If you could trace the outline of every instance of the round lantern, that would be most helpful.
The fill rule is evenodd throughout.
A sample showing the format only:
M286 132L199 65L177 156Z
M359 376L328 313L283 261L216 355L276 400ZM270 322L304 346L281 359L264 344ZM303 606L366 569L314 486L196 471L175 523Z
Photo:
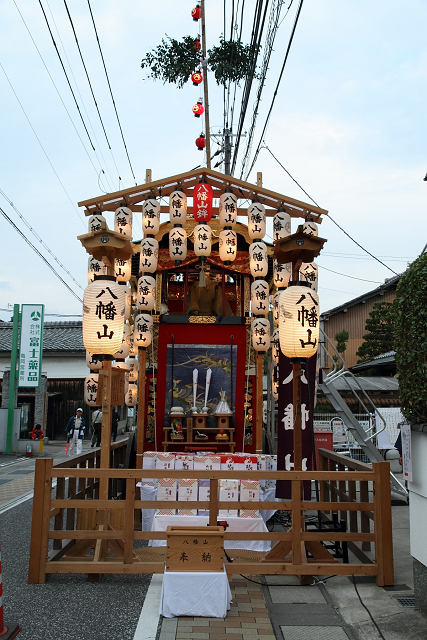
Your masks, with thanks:
M276 259L273 259L273 277L274 285L278 288L283 288L287 286L291 278L292 272L292 263L279 264Z
M303 225L303 232L307 234L308 235L314 236L318 236L318 226L313 220L311 217L307 217L305 222Z
M105 264L102 260L97 260L91 256L88 260L88 284L94 281L94 275L105 275Z
M292 284L285 290L280 293L279 306L279 330L280 348L283 354L290 358L308 358L317 353L319 337L319 300L317 294L307 283L298 282Z
M104 218L98 210L93 215L89 217L88 228L88 232L93 232L108 228L107 223L105 217Z
M193 188L193 216L196 222L207 222L211 219L212 215L213 191L212 186L204 182L200 182Z
M112 365L112 369L115 370L121 370L125 372L125 374L128 374L130 370L130 366L123 360L119 359Z
M250 267L251 273L253 277L266 277L268 270L268 262L267 247L264 242L257 241L252 243L249 248Z
M187 197L181 189L177 188L174 192L171 193L169 201L169 210L170 222L174 224L185 224L187 217Z
M89 406L98 406L97 400L97 396L99 379L99 373L91 373L84 379L84 399L85 403Z
M274 325L278 326L279 322L279 299L281 291L277 291L272 297L273 309L273 319Z
M265 208L258 200L254 200L252 204L248 208L248 231L249 237L253 240L261 239L265 236L266 228L266 223Z
M200 117L204 112L204 108L202 104L202 100L200 98L197 103L193 106L192 110L195 116L196 117Z
M205 137L203 133L196 139L195 143L198 149L198 150L203 151L206 145Z
M219 256L222 261L227 264L232 262L235 260L237 253L237 233L230 229L223 229L219 234Z
M120 206L115 212L115 224L114 228L115 232L132 237L132 212L130 208L125 206Z
M169 233L169 253L172 260L178 261L182 261L186 259L187 255L187 234L186 230L179 226L175 226Z
M279 329L276 327L274 330L271 342L272 350L272 357L274 364L278 365L279 361L280 344L279 341Z
M279 393L279 379L278 368L276 365L273 369L272 376L272 394L275 401L278 401Z
M119 259L121 258L115 258L115 272L116 278L118 282L127 282L131 279L131 274L132 264L131 259L127 260Z
M251 307L253 315L267 315L269 311L269 290L268 283L264 280L255 280L251 285Z
M128 286L124 283L120 283L120 284L125 291L125 307L124 320L129 320L131 314L132 308L132 293L130 287Z
M123 330L123 339L119 350L113 355L115 359L124 359L129 356L130 342L130 327L125 323Z
M113 355L120 347L122 342L125 310L125 303L126 293L123 286L115 282L114 276L100 276L88 285L84 292L82 321L83 327L83 340L85 348L94 355Z
M194 249L196 256L209 256L211 252L211 235L212 231L210 226L205 224L200 224L195 227L193 233Z
M193 83L194 86L198 86L203 80L203 77L200 71L197 71L192 74L191 79Z
M233 227L236 223L237 213L237 198L234 193L230 190L226 190L220 197L219 208L219 222L221 227L229 226Z
M192 9L191 13L193 20L193 21L197 22L201 17L201 8L200 4L197 4L195 8Z
M134 328L134 344L139 347L147 347L151 345L153 333L153 320L151 315L140 313L135 317Z
M318 290L318 268L317 263L314 262L310 263L302 263L299 271L301 280L309 283L312 289L316 291Z
M130 368L129 375L129 382L132 383L136 382L138 379L138 362L136 358L134 357L129 357L127 360L127 364L128 364Z
M159 232L160 218L160 204L154 197L150 197L143 203L142 222L142 228L145 235L150 234L155 235Z
M158 241L154 238L144 238L140 244L140 261L139 268L142 273L146 272L150 273L154 273L157 269L157 264L159 252L159 248Z
M280 208L277 212L273 219L273 237L274 241L287 237L291 232L291 218L284 208Z
M145 311L149 311L153 310L155 306L155 302L156 282L154 278L148 275L144 275L138 279L137 288L137 300L136 302L138 310Z
M138 388L136 384L129 384L126 391L125 398L125 403L127 407L133 407L137 404L138 392Z
M270 324L267 318L260 317L256 317L253 321L251 326L252 342L253 347L255 351L262 352L267 351L270 347Z
M131 336L130 339L129 356L133 357L137 356L138 350L137 346L135 346L133 336Z
M103 365L103 361L95 356L94 356L88 351L86 351L86 363L88 368L92 371L96 371L102 369Z

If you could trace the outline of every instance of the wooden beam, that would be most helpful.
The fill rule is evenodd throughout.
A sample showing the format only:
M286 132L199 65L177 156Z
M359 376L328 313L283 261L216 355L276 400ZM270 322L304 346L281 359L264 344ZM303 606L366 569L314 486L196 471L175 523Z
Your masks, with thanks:
M256 410L255 433L256 454L262 454L263 450L262 444L263 432L263 421L262 417L263 403L263 364L264 352L257 352L256 357Z

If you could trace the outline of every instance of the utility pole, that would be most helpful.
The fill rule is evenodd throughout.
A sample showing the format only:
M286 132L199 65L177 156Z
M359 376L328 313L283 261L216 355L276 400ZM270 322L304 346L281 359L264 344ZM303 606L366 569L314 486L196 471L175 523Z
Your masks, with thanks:
M208 88L207 69L206 57L207 55L206 40L205 17L205 0L201 0L201 9L202 31L202 52L204 64L204 92L205 114L206 145L207 163L207 168L210 169L211 167L210 136L209 113Z
M220 140L223 146L224 156L224 175L231 175L231 154L233 145L232 141L233 137L237 137L237 134L233 134L231 128L224 128L222 133L213 134L209 137L215 138ZM244 137L247 135L242 133L240 137Z

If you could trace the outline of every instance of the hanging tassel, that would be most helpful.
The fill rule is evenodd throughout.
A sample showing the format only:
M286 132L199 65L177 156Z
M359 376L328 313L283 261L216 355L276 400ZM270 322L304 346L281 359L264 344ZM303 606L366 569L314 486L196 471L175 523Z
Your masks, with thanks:
M205 269L204 261L202 261L202 263L199 278L199 287L204 287L206 286Z

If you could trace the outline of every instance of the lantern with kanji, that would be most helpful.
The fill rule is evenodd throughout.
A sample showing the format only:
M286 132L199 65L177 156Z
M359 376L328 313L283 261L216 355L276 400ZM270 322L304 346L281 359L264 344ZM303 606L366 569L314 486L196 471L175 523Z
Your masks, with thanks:
M169 253L172 260L178 261L182 261L186 259L187 255L187 234L186 230L181 227L177 225L170 231L169 236Z
M147 314L141 313L135 317L134 326L134 344L139 347L147 347L151 345L153 333L153 321L152 316Z
M170 222L173 224L185 224L187 217L187 197L183 191L179 188L171 193L169 201L169 210Z
M200 117L204 112L204 108L202 103L202 99L199 99L195 105L193 106L192 110L195 116L196 117Z
M251 326L252 342L253 347L255 351L259 352L263 352L267 351L270 347L270 324L267 318L261 317L256 317L252 322Z
M85 348L94 355L113 355L120 347L122 342L125 311L125 303L126 293L123 287L115 281L114 276L104 276L98 277L86 287L83 300L83 340Z
M128 376L130 369L129 365L122 359L115 361L115 363L111 367L115 370L120 370L125 372L125 376L129 377Z
M131 277L131 271L132 267L131 258L128 260L124 260L120 258L115 258L115 272L116 278L118 282L128 282Z
M269 311L269 290L268 283L264 280L258 279L251 283L251 307L253 315L267 315Z
M273 277L274 285L278 288L282 288L287 287L291 277L292 271L292 263L286 263L282 264L278 263L276 259L273 259Z
M127 236L132 237L132 212L130 208L124 205L115 210L115 224L114 231Z
M307 217L303 225L303 232L311 236L318 236L318 226L313 220L313 218L309 217Z
M140 261L139 268L142 273L148 272L149 273L154 273L157 269L157 265L159 252L159 248L158 241L154 238L145 238L141 240L140 247Z
M160 204L155 197L150 197L143 203L142 220L142 226L144 234L146 235L148 234L155 235L159 232L160 218Z
M144 275L138 279L136 297L136 303L138 310L143 311L150 311L154 309L155 305L156 280L152 276Z
M252 243L249 247L250 270L253 277L266 277L268 270L268 264L267 247L265 243L260 241L257 241Z
M99 380L99 373L91 373L84 379L84 399L85 403L89 406L97 406L97 396Z
M194 228L193 235L194 247L194 251L197 256L209 256L211 252L211 237L212 231L210 226L206 224L199 224Z
M191 13L193 20L193 21L197 22L201 17L201 6L202 5L198 4L192 9Z
M219 220L220 226L225 227L232 227L236 224L237 212L237 198L234 193L230 190L226 190L220 197L219 208Z
M86 351L86 364L88 368L92 371L97 371L103 368L103 361L90 353L89 351Z
M231 229L223 229L219 234L219 255L221 260L226 264L233 262L235 260L237 253L237 234Z
M276 241L283 238L288 236L291 232L291 216L287 213L285 208L280 208L277 212L273 219L273 240Z
M213 191L212 187L206 183L201 182L195 186L193 192L193 216L196 222L207 222L211 219L212 215Z
M129 356L130 340L130 327L125 323L123 330L123 339L120 347L114 355L114 359L124 359Z
M203 133L196 139L195 143L198 149L198 150L203 151L206 145L206 142L204 134Z
M248 208L248 232L249 236L252 240L256 240L261 239L265 236L266 228L266 223L265 208L258 200L254 200L252 204Z
M309 358L317 352L319 339L319 300L316 292L306 283L299 282L294 285L293 283L285 290L280 293L279 306L279 330L280 348L283 354L290 358Z
M104 218L98 210L93 215L89 217L88 227L88 231L91 232L99 231L103 229L107 229L107 223L105 217Z
M134 357L136 357L138 350L137 346L134 344L134 340L133 335L130 337L129 356Z
M278 367L277 365L273 367L272 376L272 395L275 401L278 401L279 395L279 376Z
M272 350L272 359L275 365L279 364L279 354L280 350L279 335L279 329L276 327L274 330L271 342Z
M125 405L128 407L133 407L137 404L138 394L138 388L136 384L132 384L130 383L127 387L125 395Z
M197 86L202 83L203 79L203 77L200 71L196 71L191 75L191 79L193 83L194 86Z
M308 282L311 286L316 292L318 288L318 265L314 262L309 263L302 263L299 270L300 278L303 281Z
M93 256L90 256L88 260L88 284L94 281L94 275L105 275L105 266L104 262L100 260L96 260Z
M274 325L278 326L279 322L279 297L281 292L277 291L272 297L273 311L273 319Z
M125 320L129 320L131 314L132 308L132 293L130 287L128 286L124 283L120 283L122 287L125 291L125 311L124 318Z
M134 357L129 357L126 361L130 368L129 373L129 382L132 383L136 382L138 379L138 360Z

